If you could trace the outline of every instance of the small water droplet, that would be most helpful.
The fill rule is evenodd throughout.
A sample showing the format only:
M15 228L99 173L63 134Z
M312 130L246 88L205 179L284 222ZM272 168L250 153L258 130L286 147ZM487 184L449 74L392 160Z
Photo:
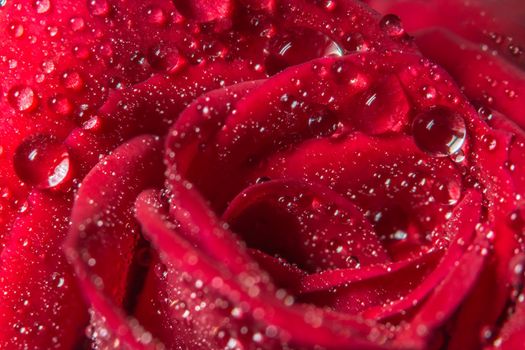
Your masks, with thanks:
M3 7L7 4L7 0L0 0L0 7Z
M83 80L79 73L75 71L67 71L69 72L64 72L61 78L62 78L62 84L63 84L65 88L73 90L81 90L83 86Z
M383 17L380 21L380 26L381 28L388 36L393 37L398 37L402 36L405 32L400 19L399 17L393 14L388 14Z
M73 31L77 32L83 30L85 27L85 22L83 18L81 17L72 17L70 20L70 26Z
M52 73L55 69L55 65L53 61L51 60L47 60L42 63L42 68L44 72L48 74Z
M463 145L466 137L466 127L464 119L458 114L446 108L438 107L421 113L415 117L413 124L413 133L414 139L419 148L431 155L439 157L449 156L458 152Z
M166 71L170 73L173 73L179 70L182 65L184 65L185 61L180 55L178 49L170 45L156 45L151 47L148 53L148 61L153 68Z
M164 25L167 21L167 17L163 9L156 7L151 7L146 10L146 13L149 23L157 25Z
M73 106L69 99L66 97L62 95L58 95L49 99L49 107L56 113L63 116L71 114L73 110Z
M317 6L318 6L330 12L335 10L337 6L337 4L335 0L316 0L315 2Z
M74 56L80 59L86 59L90 57L90 52L88 48L82 45L75 45L72 49Z
M26 183L41 188L53 188L62 184L70 177L71 173L69 154L66 147L53 136L51 135L38 134L30 137L23 141L16 149L13 160L15 171L19 178Z
M58 31L58 27L54 26L48 26L47 29L50 36L53 37L57 35Z
M308 120L308 126L311 133L316 136L325 136L332 135L337 129L339 121L334 113L329 110L322 109L313 113L312 113Z
M348 33L344 38L344 40L345 48L350 51L360 52L364 52L368 51L369 47L369 45L365 40L362 34L360 33Z
M518 57L523 53L523 49L519 46L512 44L511 43L508 47L509 52L513 55L513 56Z
M38 103L38 99L35 93L31 87L24 85L19 85L10 89L8 93L8 100L12 107L20 111L26 111L28 112L33 110L37 107Z
M51 4L50 0L36 0L35 2L34 0L33 6L37 13L42 14L48 12L51 6Z
M83 123L82 127L86 130L97 131L95 130L100 130L102 126L102 118L101 118L98 116L94 116L90 118L90 119Z
M108 15L110 10L110 8L109 3L105 0L88 0L88 7L91 13L96 16L104 17Z
M428 100L434 100L437 96L437 90L432 86L423 86L421 89L421 93L424 98Z
M13 22L9 25L8 30L9 34L14 37L17 38L19 38L23 36L24 32L24 27L21 23L17 22Z
M491 151L495 150L497 146L497 140L491 135L484 135L482 138L482 142L486 145L487 149Z

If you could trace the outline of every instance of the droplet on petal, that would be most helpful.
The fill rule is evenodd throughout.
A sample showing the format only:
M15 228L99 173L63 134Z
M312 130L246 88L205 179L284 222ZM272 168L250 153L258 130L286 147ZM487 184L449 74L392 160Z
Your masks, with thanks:
M148 53L148 61L153 68L166 71L172 73L176 71L184 64L184 60L176 48L171 46L165 45L156 45L151 47Z
M79 73L75 71L68 71L70 72L65 72L62 76L62 82L65 88L73 90L78 90L82 89L83 85L83 80Z
M88 0L88 7L93 15L103 17L107 16L110 10L110 6L106 0Z
M463 145L466 138L466 127L464 119L460 115L455 112L445 108L438 107L433 109L423 112L416 116L413 123L413 133L414 139L419 148L425 152L433 156L442 157L449 156L458 152Z
M40 14L48 12L51 6L50 0L35 0L33 6L37 12L38 13Z
M266 64L269 72L274 73L280 71L289 66L305 62L312 59L328 56L342 56L345 52L339 44L323 33L308 29L298 29L278 34L270 40L268 49L269 53Z
M69 153L66 147L52 135L39 134L30 137L23 141L17 148L15 152L13 161L16 174L24 183L44 189L57 187L65 182L70 178L71 172Z
M393 14L388 14L381 19L380 24L381 29L389 36L392 37L398 37L402 36L405 32L400 19L399 17Z
M165 13L161 8L155 7L150 7L152 8L148 8L146 12L149 23L159 25L163 25L167 22L167 17Z
M74 17L70 19L70 26L72 30L76 32L79 31L80 31L85 28L85 22L83 18L81 17Z
M38 99L35 93L31 87L23 85L19 85L10 89L8 93L8 100L11 106L19 111L31 111L35 109L38 104Z
M21 23L17 22L13 22L9 25L8 30L9 34L15 38L19 38L23 36L24 32L24 27Z
M49 107L56 113L63 116L68 115L73 112L73 106L69 99L67 97L60 95L55 96L49 99Z

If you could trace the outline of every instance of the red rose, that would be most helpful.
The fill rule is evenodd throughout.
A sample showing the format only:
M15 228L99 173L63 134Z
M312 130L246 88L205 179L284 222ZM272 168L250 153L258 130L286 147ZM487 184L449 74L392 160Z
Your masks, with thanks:
M525 341L525 323L523 221L525 121L521 112L523 81L521 48L523 8L517 1L498 6L480 1L467 5L457 1L368 1L385 16L354 0L185 0L152 2L95 0L82 3L44 0L22 4L0 1L0 20L5 31L2 87L1 176L0 348L41 349L61 348L188 349L334 349L519 349Z

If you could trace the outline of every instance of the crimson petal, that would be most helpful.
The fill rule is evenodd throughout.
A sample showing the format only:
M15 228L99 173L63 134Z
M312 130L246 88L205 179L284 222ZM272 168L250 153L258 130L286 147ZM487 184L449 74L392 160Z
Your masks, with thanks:
M26 203L24 211L18 216L13 226L10 238L1 256L0 279L0 290L2 294L0 305L0 349L27 348L49 349L57 347L64 348L73 348L78 345L83 336L83 329L89 319L71 268L68 264L62 251L62 246L68 227L71 197L65 195L44 193L33 190Z
M249 187L239 194L230 204L222 218L230 224L232 230L242 236L243 240L250 246L271 254L277 254L307 271L349 267L359 264L364 266L390 260L387 253L375 234L370 224L358 209L346 199L335 192L315 186L303 184L296 181L276 180Z
M153 346L150 339L146 346L135 337L138 331L127 323L124 315L116 309L116 305L121 305L126 297L126 290L129 277L130 265L139 236L139 228L135 222L131 210L135 197L145 188L162 183L163 167L159 140L151 136L141 136L121 146L112 154L100 162L85 178L74 205L71 217L72 223L66 247L66 251L74 267L87 300L106 322L113 334L118 334L122 341L135 348L140 349Z
M259 309L263 312L256 318L268 325L273 325L295 343L302 345L317 345L331 348L345 346L353 346L364 349L379 349L383 347L364 340L359 333L365 331L367 327L357 321L353 321L354 328L349 329L347 324L344 328L328 316L325 324L320 318L321 324L311 324L313 320L305 319L304 314L309 309L312 317L322 317L322 311L309 308L284 306L274 295L260 289L255 296L249 290L255 286L245 280L240 280L238 275L232 275L223 265L212 260L194 247L177 233L171 229L172 225L159 213L158 194L151 191L142 194L137 201L137 216L142 224L146 234L152 241L155 246L163 252L166 263L172 265L198 279L206 286L210 286L219 293L236 303L244 303L251 311ZM222 282L217 284L217 278Z

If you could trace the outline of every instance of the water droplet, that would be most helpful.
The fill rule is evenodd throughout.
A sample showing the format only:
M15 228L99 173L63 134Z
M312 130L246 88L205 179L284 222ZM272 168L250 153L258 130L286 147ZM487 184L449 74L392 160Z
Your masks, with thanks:
M108 15L110 10L110 6L106 0L88 0L88 7L90 11L93 15L98 16L104 17Z
M365 40L362 34L360 33L349 33L344 37L345 48L350 51L360 52L364 52L368 51L369 47L368 43Z
M7 1L8 0L0 0L0 7L4 7L6 5Z
M59 95L49 99L49 107L56 113L63 116L71 114L73 110L73 106L69 99L67 97L60 95Z
M315 2L317 6L321 7L326 10L331 12L335 10L337 6L337 4L335 0L316 0Z
M69 71L62 74L62 82L65 88L73 90L78 90L82 89L83 85L83 80L79 73L75 71Z
M179 54L178 49L170 45L156 45L151 47L148 53L148 61L153 68L166 71L170 73L173 73L179 70L180 67L184 64L184 60Z
M520 56L523 52L523 49L519 46L512 44L511 43L508 47L509 52L514 56L516 57Z
M57 35L58 31L58 27L54 26L48 26L47 29L50 36L53 37Z
M466 137L466 127L464 119L458 114L446 108L437 107L433 109L423 112L416 116L413 123L413 133L414 139L419 148L431 155L439 157L449 156L458 152L462 147Z
M434 100L437 96L437 91L434 87L430 86L423 86L421 89L421 94L425 99L430 100Z
M13 160L15 171L19 178L26 183L41 188L53 188L62 184L70 177L71 173L69 154L66 147L53 136L49 135L41 134L27 138L16 149Z
M48 12L51 6L50 0L35 0L33 4L34 9L40 14Z
M44 72L48 74L52 73L55 69L55 65L53 61L51 60L47 60L42 63L42 68Z
M146 12L149 23L159 25L164 25L167 21L167 17L165 13L161 8L155 7L149 7Z
M308 120L308 126L312 135L319 136L327 136L333 134L337 130L338 122L337 116L329 110L325 109L322 109L313 113L312 113Z
M21 23L17 22L13 22L9 25L8 30L9 34L14 37L17 38L19 38L23 36L24 32L24 27Z
M490 151L492 151L496 149L497 145L497 141L494 137L494 136L487 134L482 137L482 141Z
M82 45L75 45L72 49L74 56L80 59L86 59L90 57L90 53L89 49Z
M462 163L465 159L466 158L464 152L461 150L459 150L459 151L451 156L452 160L457 163Z
M10 89L8 93L8 100L12 107L20 111L26 111L28 112L33 110L37 107L38 103L38 99L35 93L31 87L23 85L19 85Z
M270 40L268 50L269 54L266 64L268 71L273 74L289 66L305 62L312 59L328 56L342 56L344 51L339 44L323 33L308 29L299 29L278 34Z
M400 19L399 17L393 14L388 14L381 19L380 24L381 29L389 36L392 37L398 37L402 36L405 32Z
M85 27L85 22L83 18L81 17L72 17L70 20L70 26L72 30L76 32L79 31L83 30Z
M83 123L82 127L86 130L97 131L95 130L100 130L102 126L102 118L101 118L98 116L94 116L90 118L90 119Z

